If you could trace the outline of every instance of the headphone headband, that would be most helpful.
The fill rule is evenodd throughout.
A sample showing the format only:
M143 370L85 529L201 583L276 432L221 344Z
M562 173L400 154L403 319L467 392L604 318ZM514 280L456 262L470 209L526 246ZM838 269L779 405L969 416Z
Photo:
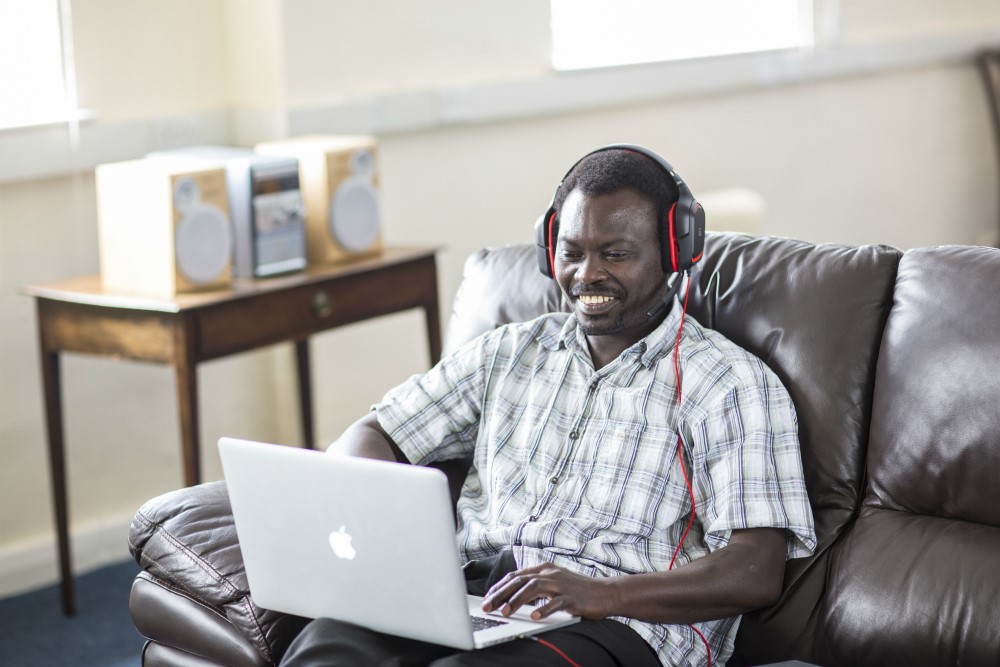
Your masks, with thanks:
M686 270L700 260L703 252L705 232L705 213L682 178L664 158L655 152L640 146L631 144L612 144L595 149L577 160L562 178L551 200L547 210L535 224L536 252L539 268L544 275L555 279L555 260L554 256L558 233L557 214L555 200L565 181L583 161L598 153L611 150L629 151L646 156L659 165L677 187L679 195L676 203L667 211L660 212L661 262L664 272L671 273Z

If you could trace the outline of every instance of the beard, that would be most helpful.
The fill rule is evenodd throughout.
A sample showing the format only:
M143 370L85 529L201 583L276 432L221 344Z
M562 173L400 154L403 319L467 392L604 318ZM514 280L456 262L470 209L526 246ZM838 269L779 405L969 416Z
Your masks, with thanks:
M611 315L601 318L593 318L581 319L581 315L577 314L577 321L584 334L588 336L596 336L616 334L624 330L626 326L624 312L620 312L615 315Z

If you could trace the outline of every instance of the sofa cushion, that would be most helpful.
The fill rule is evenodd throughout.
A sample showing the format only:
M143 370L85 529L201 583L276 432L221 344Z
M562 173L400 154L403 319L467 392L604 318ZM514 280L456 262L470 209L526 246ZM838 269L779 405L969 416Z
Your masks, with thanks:
M984 491L994 489L1000 468L1000 448L996 440L1000 427L1000 283L1000 249L972 247L945 247L914 250L906 253L900 265L893 308L888 321L878 368L869 460L870 482L865 504L916 513L967 520L1000 527L1000 502L984 502Z
M1000 580L995 573L1000 546L1000 528L974 523L865 506L857 521L834 551L821 622L822 632L817 634L813 659L819 664L850 665L860 667L937 667L941 665L988 666L1000 664Z

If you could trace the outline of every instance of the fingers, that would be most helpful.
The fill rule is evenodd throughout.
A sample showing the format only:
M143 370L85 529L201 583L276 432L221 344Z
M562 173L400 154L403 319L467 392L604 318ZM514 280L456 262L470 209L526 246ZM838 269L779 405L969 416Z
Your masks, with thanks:
M544 600L545 604L541 605L530 613L533 620L543 619L557 611L571 611L574 606L573 600L580 597L583 588L588 582L586 578L566 572L553 565L545 564L512 572L496 583L487 594L483 604L483 610L488 612L497 611L505 616L509 616L525 605L529 605L539 600Z
M568 599L564 596L559 596L550 599L543 605L536 608L530 615L533 620L540 620L545 618L558 611L567 611L575 613L568 608Z
M503 615L508 616L512 614L523 605L533 602L541 597L547 597L546 593L549 589L548 582L544 577L547 572L558 569L548 565L538 565L508 573L487 592L482 607L484 611L491 612L499 610Z

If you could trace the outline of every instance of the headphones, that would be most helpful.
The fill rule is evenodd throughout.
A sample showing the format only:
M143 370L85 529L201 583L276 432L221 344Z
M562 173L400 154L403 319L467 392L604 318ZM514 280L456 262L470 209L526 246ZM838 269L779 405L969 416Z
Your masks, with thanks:
M582 161L597 153L609 150L626 150L646 156L659 165L678 188L679 194L677 202L661 215L659 222L660 227L658 236L661 240L661 263L665 273L675 273L689 269L702 258L705 236L705 213L703 208L695 199L689 188L668 162L660 155L646 148L629 144L612 144L595 149L578 160L569 170L560 182L546 212L538 220L535 225L536 253L539 269L546 277L555 278L555 250L558 234L557 212L554 205L555 199L565 180Z

